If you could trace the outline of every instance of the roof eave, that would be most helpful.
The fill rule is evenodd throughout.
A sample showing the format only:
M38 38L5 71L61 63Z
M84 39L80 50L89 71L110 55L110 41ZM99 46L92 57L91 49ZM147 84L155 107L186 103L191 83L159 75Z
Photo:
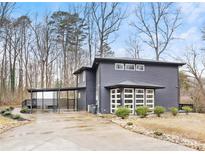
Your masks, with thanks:
M30 93L31 92L47 92L62 91L68 91L77 90L84 89L87 87L70 87L66 88L31 88L26 90Z
M162 89L166 87L162 86L154 86L140 85L109 85L111 86L106 86L104 87L109 89L114 88L144 88L157 89Z
M149 64L156 64L171 65L182 66L186 64L187 63L179 62L172 62L156 61L151 61L136 59L130 60L132 59L122 59L102 58L97 57L94 59L93 66L101 62L131 62L135 63L133 62L137 63L136 62L140 63Z

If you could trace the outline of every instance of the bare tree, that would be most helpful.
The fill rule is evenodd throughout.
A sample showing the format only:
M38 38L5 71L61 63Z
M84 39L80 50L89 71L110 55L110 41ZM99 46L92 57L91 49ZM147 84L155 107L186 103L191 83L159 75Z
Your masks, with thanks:
M205 85L204 79L204 75L205 65L204 56L201 52L197 52L197 49L192 46L188 48L188 52L185 54L185 58L186 59L182 60L186 62L186 70L185 68L186 76L188 77L191 87L189 91L190 96L193 101L196 111L205 111L205 106L204 102L205 98L205 90L204 83Z
M119 30L121 23L124 18L125 13L122 13L122 11L120 7L120 3L106 3L100 2L102 3L92 3L92 7L91 5L93 19L96 26L99 42L99 56L102 57L106 56L108 51L106 50L110 43L111 43L115 40L109 41L111 34L113 34Z
M190 75L190 77L194 78L197 83L197 84L199 87L204 96L205 96L205 89L203 79L203 75L205 68L205 61L199 58L203 57L202 56L201 54L197 53L196 49L193 46L188 48L189 52L187 53L186 53L185 57L187 69L187 71ZM201 64L198 63L202 62L201 63Z
M46 86L47 87L49 87L49 73L51 68L53 68L49 66L53 64L51 63L57 58L58 54L57 55L55 51L53 46L55 45L53 41L53 36L52 38L53 30L49 22L49 17L47 14L44 18L44 22L41 24L36 24L33 26L31 26L33 30L35 38L36 44L36 50L33 50L33 52L38 60L39 60L41 73L41 86L42 88ZM44 81L47 84L45 85L44 86ZM56 56L53 56L54 55Z
M154 49L156 58L156 60L160 60L160 55L166 50L168 45L171 41L175 39L174 34L174 33L180 25L180 10L173 7L174 3L163 3L157 2L159 3L140 3L137 7L135 11L136 18L136 22L132 22L131 25L135 27L139 33L141 38L145 44Z
M136 36L132 37L130 36L128 41L126 41L126 43L128 47L126 49L127 53L129 54L134 58L140 58L140 52L142 51L140 43L137 37Z
M92 18L92 11L91 7L92 8L90 4L92 3L86 3L84 7L84 18L86 22L87 26L87 40L89 55L89 62L91 66L92 64L92 59L94 47L94 36L95 32L94 25L94 20Z
M15 6L15 3L10 3L12 2L8 3L10 2L0 2L0 28L2 26L3 22L7 17L8 19L8 17L13 10Z

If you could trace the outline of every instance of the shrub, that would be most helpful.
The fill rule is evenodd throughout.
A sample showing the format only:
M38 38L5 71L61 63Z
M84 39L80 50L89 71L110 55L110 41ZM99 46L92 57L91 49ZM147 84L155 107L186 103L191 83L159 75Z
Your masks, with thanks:
M123 119L129 116L130 112L131 112L129 108L121 107L119 107L116 111L115 113L117 116L122 118Z
M162 114L165 112L165 108L161 106L157 106L154 108L154 112L159 118L161 115Z
M5 111L11 111L10 108L6 108Z
M146 117L148 112L149 112L149 108L146 106L140 106L142 107L137 107L135 111L136 111L137 115L138 115L142 118Z
M173 107L171 108L170 108L172 115L175 116L178 114L178 108L177 107Z
M131 122L127 122L128 127L129 126L133 125L133 123Z
M23 108L19 111L22 113L29 113L30 112L28 108L26 107Z
M162 136L164 134L162 132L158 131L154 131L154 135L158 136Z
M4 110L1 110L1 114L4 114L2 113L6 112L5 108Z
M12 115L12 119L16 119L17 120L21 119L21 116L18 114L14 114L16 115Z
M183 108L182 106L182 110L184 110L188 116L188 113L192 111L192 108L188 106L184 106Z
M10 111L14 110L14 107L11 106L9 107Z
M11 116L11 111L5 111L3 114L3 116Z

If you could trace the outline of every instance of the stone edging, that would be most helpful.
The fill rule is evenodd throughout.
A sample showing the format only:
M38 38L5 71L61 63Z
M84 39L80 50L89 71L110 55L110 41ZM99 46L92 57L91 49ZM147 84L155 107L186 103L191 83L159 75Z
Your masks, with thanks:
M154 131L151 131L141 127L134 125L128 126L126 121L123 120L118 118L112 118L111 121L116 124L120 126L133 132L141 134L155 138L162 140L168 141L174 143L186 146L190 148L197 149L195 150L205 151L205 144L202 144L194 140L184 138L180 136L177 136L163 133L163 134L159 136L154 134Z

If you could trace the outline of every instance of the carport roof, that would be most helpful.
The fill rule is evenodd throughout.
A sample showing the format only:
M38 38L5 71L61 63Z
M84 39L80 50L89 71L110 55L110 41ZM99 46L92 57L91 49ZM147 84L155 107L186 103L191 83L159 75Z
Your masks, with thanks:
M87 87L66 87L68 88L64 87L66 88L31 88L26 90L29 92L43 92L58 91L70 91L84 89Z
M107 88L149 88L158 89L165 88L164 86L150 83L144 82L136 82L130 81L126 80L128 81L123 81L118 83L105 86Z

